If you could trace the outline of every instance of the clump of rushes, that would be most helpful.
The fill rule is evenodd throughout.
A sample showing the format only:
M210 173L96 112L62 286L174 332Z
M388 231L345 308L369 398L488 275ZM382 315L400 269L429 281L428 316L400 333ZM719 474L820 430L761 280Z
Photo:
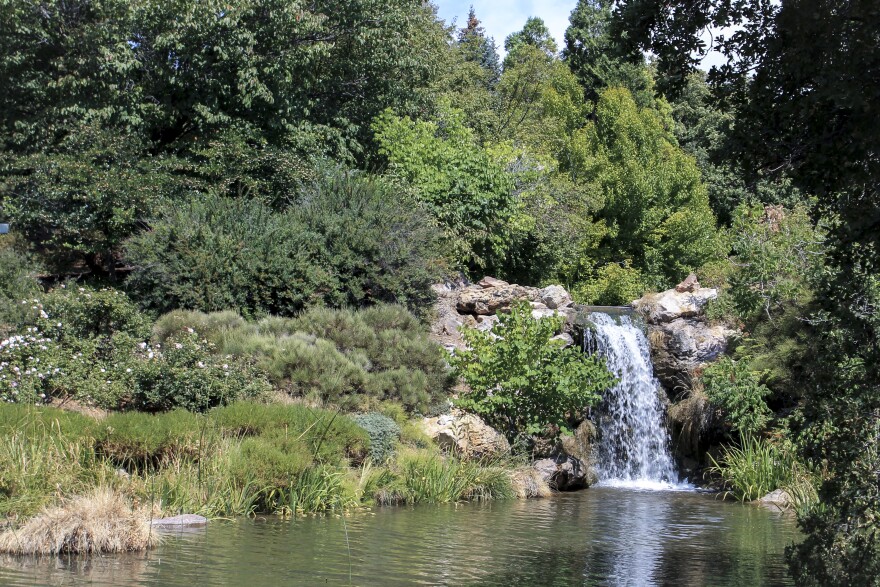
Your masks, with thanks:
M134 507L122 494L107 488L97 488L87 495L76 497L63 501L60 505L47 508L20 528L0 533L0 552L31 555L84 554L116 553L146 550L158 542L157 534L151 531L149 509L142 507Z

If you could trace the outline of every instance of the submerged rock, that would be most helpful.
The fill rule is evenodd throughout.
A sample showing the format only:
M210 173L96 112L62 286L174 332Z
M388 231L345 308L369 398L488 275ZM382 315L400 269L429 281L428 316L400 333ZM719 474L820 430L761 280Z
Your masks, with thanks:
M184 514L167 518L155 519L151 521L151 525L156 528L165 529L175 529L201 527L206 526L209 520L203 516L192 514Z

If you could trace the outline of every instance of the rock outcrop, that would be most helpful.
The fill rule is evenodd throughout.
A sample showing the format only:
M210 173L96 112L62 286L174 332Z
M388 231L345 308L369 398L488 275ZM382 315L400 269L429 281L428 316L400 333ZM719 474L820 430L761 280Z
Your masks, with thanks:
M712 362L726 352L729 340L737 333L720 324L712 324L706 319L704 310L707 303L717 297L717 290L710 288L702 288L693 274L675 288L656 294L648 294L632 303L633 308L643 316L646 321L655 373L668 392L689 391L692 377L708 363Z
M423 418L423 430L443 449L466 458L476 458L504 453L510 451L510 446L505 436L487 424L480 418L473 414L468 414L458 410L453 410L451 414L447 414L431 418Z
M596 482L595 474L581 460L563 452L553 457L538 460L534 462L533 467L550 488L560 491L571 491L585 488Z

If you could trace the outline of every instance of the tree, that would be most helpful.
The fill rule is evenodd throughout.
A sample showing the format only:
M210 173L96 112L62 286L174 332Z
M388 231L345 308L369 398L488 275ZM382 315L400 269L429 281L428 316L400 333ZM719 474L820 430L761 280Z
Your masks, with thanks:
M659 3L649 0L623 1L616 14L617 25L638 46L656 53L672 87L683 84L694 63L693 51L706 49L698 34L706 27L736 26L736 32L717 41L729 62L709 73L718 95L733 107L737 123L735 155L756 169L786 171L801 190L817 195L813 211L830 225L824 276L816 290L820 309L812 318L814 341L804 363L812 367L804 380L805 397L801 412L801 454L813 465L828 472L820 490L821 505L799 520L808 537L790 552L791 567L799 584L876 585L880 570L880 485L877 472L880 468L880 304L880 120L870 106L880 100L880 50L875 33L880 29L880 8L874 0L789 0L780 4L751 0L739 3L687 0Z
M543 20L537 17L529 17L522 30L510 34L505 40L504 47L508 54L504 61L504 69L516 62L520 50L525 47L530 46L538 49L544 55L547 60L553 60L558 50L557 45L550 32Z
M584 89L586 100L594 101L598 99L600 91L608 87L625 87L631 92L639 107L648 107L654 104L654 83L651 75L640 56L633 58L631 63L621 52L621 46L611 35L612 4L611 0L580 0L570 16L570 24L565 33L565 45L561 56L578 78Z
M465 61L476 63L485 71L487 89L492 89L498 81L501 72L500 59L496 49L494 39L485 37L485 29L481 26L472 6L469 13L466 27L461 29L458 36L457 44L463 55Z

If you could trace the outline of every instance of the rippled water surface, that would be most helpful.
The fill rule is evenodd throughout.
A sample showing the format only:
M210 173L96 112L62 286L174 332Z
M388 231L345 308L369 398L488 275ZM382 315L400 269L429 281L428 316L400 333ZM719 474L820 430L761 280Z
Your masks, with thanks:
M783 557L784 547L798 537L791 517L761 508L716 500L713 496L691 492L655 492L600 487L548 499L448 506L378 509L373 513L346 518L310 518L291 521L263 518L211 523L206 530L172 538L149 554L97 558L0 559L0 585L118 585L177 586L240 585L250 587L293 585L483 585L487 586L650 585L692 585L737 586L788 585Z

